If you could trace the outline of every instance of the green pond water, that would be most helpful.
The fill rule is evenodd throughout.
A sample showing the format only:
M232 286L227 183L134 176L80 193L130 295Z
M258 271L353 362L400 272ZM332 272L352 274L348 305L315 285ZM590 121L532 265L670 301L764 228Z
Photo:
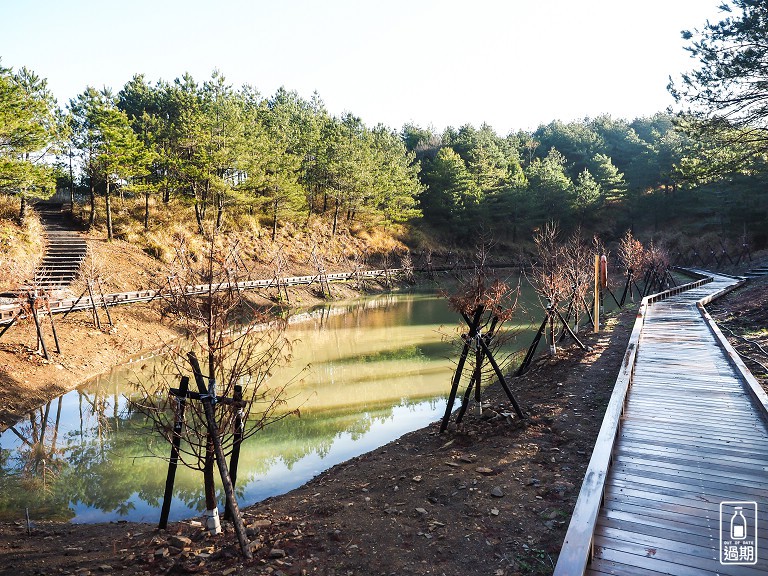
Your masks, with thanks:
M458 351L454 342L458 326L457 315L449 310L443 298L428 295L398 294L366 298L352 303L327 305L295 318L289 327L290 337L296 340L291 364L274 372L272 385L291 380L287 410L301 404L301 417L288 417L265 428L242 445L236 491L241 505L248 505L299 486L332 465L362 454L442 417ZM133 383L162 359L138 361L115 370L43 406L0 435L0 519L21 520L28 508L31 518L70 520L74 522L135 521L158 522L168 463L156 455L167 456L169 449L149 428L143 416L126 410ZM196 517L204 508L202 473L179 467L170 520ZM526 348L531 340L529 315L522 314L521 332L510 348Z

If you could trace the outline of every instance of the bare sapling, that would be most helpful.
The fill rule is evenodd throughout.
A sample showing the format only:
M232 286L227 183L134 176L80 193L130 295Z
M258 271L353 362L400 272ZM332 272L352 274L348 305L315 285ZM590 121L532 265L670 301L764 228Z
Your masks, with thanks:
M183 422L183 443L177 437L178 460L186 467L203 472L207 524L213 532L220 531L214 481L214 460L218 460L221 471L221 455L230 456L236 447L270 423L297 412L280 411L285 393L285 386L274 388L269 383L271 370L289 360L291 345L285 334L286 323L267 309L254 305L239 287L244 268L236 246L228 245L213 234L208 241L205 254L192 253L182 242L176 248L176 258L168 275L175 279L163 293L161 304L165 313L186 329L187 339L167 345L166 364L136 383L136 394L130 399L132 409L145 414L163 439L172 444L180 432L176 422L182 402L177 390L182 377L195 377L199 388L207 389L206 399L212 400L214 427L204 401L185 401ZM217 438L211 438L211 428L216 430ZM220 399L235 399L228 404ZM199 354L201 366L196 365Z
M644 255L644 264L646 271L646 287L644 293L646 295L653 293L655 290L662 291L669 287L671 280L670 268L671 262L668 250L662 245L657 243L651 242Z
M548 223L534 233L533 239L536 249L535 258L531 263L529 275L529 280L537 295L542 308L546 311L547 317L546 321L547 327L546 332L550 355L555 356L557 352L557 339L556 328L558 317L559 307L571 291L572 281L569 275L567 261L567 252L564 244L560 241L557 223Z
M579 328L580 310L590 289L593 272L591 253L582 236L581 230L577 229L564 243L563 266L564 272L570 285L570 290L565 318L567 323L572 320L573 332L578 334ZM565 335L565 330L558 340L562 341Z
M620 303L622 307L626 300L627 294L634 303L634 294L632 289L637 271L642 270L645 259L645 249L642 244L633 236L631 231L628 229L620 241L618 251L618 256L626 275L625 288Z
M469 272L456 275L456 287L450 292L442 291L451 308L464 319L458 329L460 352L442 425L441 432L446 429L465 366L469 366L470 377L464 395L462 406L457 417L457 423L461 422L473 390L478 409L482 411L481 388L483 381L494 376L498 379L518 415L522 418L522 412L510 390L504 373L512 359L511 354L504 356L500 353L505 344L516 335L516 330L503 330L503 324L512 318L518 303L520 290L519 282L513 287L505 280L495 275L487 265L489 243L478 246L473 267Z

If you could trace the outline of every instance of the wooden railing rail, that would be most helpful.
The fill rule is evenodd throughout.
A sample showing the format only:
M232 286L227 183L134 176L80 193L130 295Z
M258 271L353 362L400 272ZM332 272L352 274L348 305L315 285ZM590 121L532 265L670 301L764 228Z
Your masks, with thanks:
M86 295L79 299L71 298L50 301L51 313L58 313L91 309L93 305L99 307L105 304L109 306L121 304L148 302L158 298L169 297L173 295L169 290L140 290L134 291L101 295L94 295L93 299ZM225 290L231 287L241 290L289 286L308 285L318 281L318 275L292 277L250 280L233 283L224 282L212 285L207 284L186 286L183 293L187 295L205 294L210 290L216 291ZM361 277L372 279L384 277L388 274L395 275L405 272L400 267L387 270L370 270L358 272L349 272L333 273L325 275L329 282L333 282L355 280ZM0 306L0 325L11 322L20 310L20 306L16 303Z

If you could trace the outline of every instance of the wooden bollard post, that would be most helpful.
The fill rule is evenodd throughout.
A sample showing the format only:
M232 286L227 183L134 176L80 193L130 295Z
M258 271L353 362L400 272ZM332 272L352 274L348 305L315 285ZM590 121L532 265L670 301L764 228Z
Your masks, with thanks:
M600 315L600 255L595 255L595 265L594 272L595 270L594 283L594 307L593 318L594 316L593 324L594 332L599 333Z

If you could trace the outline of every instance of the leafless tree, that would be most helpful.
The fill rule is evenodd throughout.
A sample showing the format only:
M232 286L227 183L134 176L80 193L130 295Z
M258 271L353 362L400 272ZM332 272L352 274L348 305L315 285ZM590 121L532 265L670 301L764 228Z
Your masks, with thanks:
M640 241L633 237L631 230L627 231L620 241L618 251L619 259L626 272L626 283L621 302L623 306L628 291L631 300L634 301L634 295L632 286L635 281L635 274L644 268L645 260L645 249Z
M204 254L193 253L180 241L169 275L175 279L163 293L161 304L165 313L186 328L187 339L166 346L166 364L154 370L152 376L136 383L136 394L131 399L131 408L147 415L157 432L170 443L176 434L174 426L180 402L169 390L177 387L182 376L191 372L188 358L190 351L202 356L210 392L217 396L233 398L237 386L241 387L244 404L237 406L218 404L215 411L218 433L226 454L230 453L233 445L235 420L239 417L244 424L241 437L247 439L268 424L290 414L277 409L285 402L285 387L272 387L269 382L272 369L290 359L291 343L285 335L285 321L249 301L238 285L245 268L236 248L215 235L211 235ZM207 422L202 402L187 401L183 442L180 447L179 460L187 467L203 471L207 510L215 509L213 439L209 437Z
M573 318L573 331L578 333L580 304L584 302L592 285L593 273L592 252L581 234L581 230L577 229L565 242L563 248L563 264L564 272L570 284L570 291L566 319Z
M462 336L456 340L461 349L446 410L441 427L441 432L446 429L465 365L469 362L470 379L464 394L464 400L457 419L458 423L464 414L472 389L480 408L480 391L483 380L494 374L498 379L521 418L522 413L505 380L504 367L512 359L510 354L502 358L499 353L507 341L517 335L515 330L502 331L502 325L513 317L519 298L519 283L513 288L504 280L498 278L488 266L487 259L491 243L483 243L478 245L474 260L474 267L468 272L457 272L455 289L450 292L442 291L451 308L462 316L463 321L457 332Z
M519 279L513 285L505 278L500 277L488 265L488 257L493 243L483 241L476 249L473 268L463 273L457 272L455 276L455 288L450 292L443 292L449 303L450 307L464 318L458 332L466 332L467 324L479 310L483 312L478 327L479 335L492 336L486 341L492 353L502 367L511 360L511 354L504 356L499 355L500 350L507 348L506 344L517 335L517 330L502 330L503 325L513 318L518 306L520 291Z
M529 280L537 294L542 307L547 313L547 338L549 342L551 355L557 355L557 340L556 327L558 318L557 313L562 302L567 299L572 287L572 280L569 274L568 259L565 244L561 241L558 226L554 223L548 223L535 232L533 240L536 248L535 260L531 264Z

